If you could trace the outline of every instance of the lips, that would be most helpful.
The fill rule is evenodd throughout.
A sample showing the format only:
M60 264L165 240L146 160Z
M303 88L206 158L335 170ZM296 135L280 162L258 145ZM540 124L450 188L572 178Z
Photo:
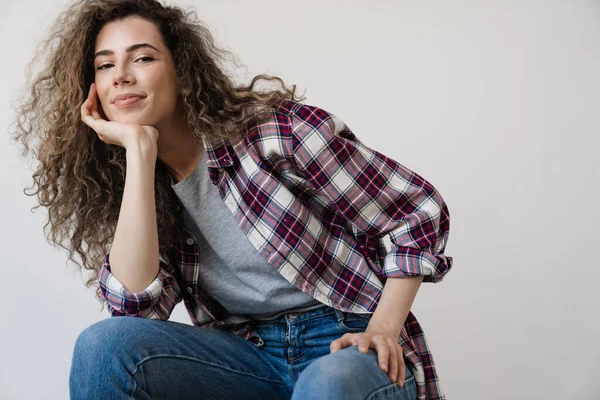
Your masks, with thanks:
M128 96L130 97L126 97L115 100L114 103L117 107L123 107L131 105L143 99L145 97L139 96Z
M121 108L127 107L136 103L145 98L146 96L140 94L134 93L125 93L117 95L113 100L113 103L116 107Z

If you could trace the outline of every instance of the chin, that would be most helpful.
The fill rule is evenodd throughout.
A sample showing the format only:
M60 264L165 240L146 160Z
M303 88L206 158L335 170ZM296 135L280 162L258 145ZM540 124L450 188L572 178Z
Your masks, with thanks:
M128 115L124 112L123 115L114 115L109 119L112 121L126 123L132 123L140 125L152 125L156 122L154 118L150 118L142 116L136 115L130 114L132 115Z

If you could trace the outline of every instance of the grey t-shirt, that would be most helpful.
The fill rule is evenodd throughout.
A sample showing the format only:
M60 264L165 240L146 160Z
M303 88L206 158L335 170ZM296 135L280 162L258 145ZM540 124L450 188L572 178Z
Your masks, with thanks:
M232 314L248 315L257 320L274 319L286 312L301 312L319 308L325 305L293 286L273 267L264 258L249 241L246 235L238 225L234 216L224 203L219 194L218 189L209 179L205 151L193 172L183 180L171 185L183 206L182 210L185 227L195 236L199 251L200 274L199 286Z

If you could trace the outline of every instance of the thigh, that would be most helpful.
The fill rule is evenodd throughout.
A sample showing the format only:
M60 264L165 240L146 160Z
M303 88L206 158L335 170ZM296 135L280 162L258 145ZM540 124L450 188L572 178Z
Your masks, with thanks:
M135 398L170 399L200 398L209 399L265 398L286 399L291 397L275 370L258 356L259 349L228 331L206 329L176 322L130 317L111 317L86 328L78 337L75 347L71 372L71 389L91 393L119 396L131 396Z

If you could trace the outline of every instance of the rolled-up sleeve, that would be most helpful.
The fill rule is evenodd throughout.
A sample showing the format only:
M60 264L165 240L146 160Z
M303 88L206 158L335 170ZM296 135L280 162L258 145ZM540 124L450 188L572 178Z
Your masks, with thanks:
M440 282L452 266L453 258L443 254L448 240L450 218L448 208L438 191L423 178L394 160L366 146L359 140L345 123L334 115L314 106L301 105L290 115L290 130L291 162L320 195L325 197L334 207L359 233L374 237L388 236L393 248L386 254L380 278L397 278L424 275L423 282Z
M161 258L159 272L155 279L143 290L138 292L133 292L125 289L124 285L112 274L109 260L110 252L105 257L98 279L102 294L108 309L112 316L128 316L152 319L168 320L171 313L174 308L182 299L180 288L175 278L167 270L167 264Z

